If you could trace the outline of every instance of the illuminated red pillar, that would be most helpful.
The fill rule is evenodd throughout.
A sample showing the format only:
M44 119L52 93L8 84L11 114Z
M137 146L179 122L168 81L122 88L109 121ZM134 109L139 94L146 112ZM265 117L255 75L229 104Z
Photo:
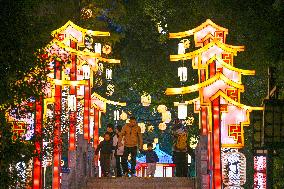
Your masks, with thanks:
M35 110L36 108L35 119L35 138L36 136L35 143L35 147L36 151L34 152L38 155L33 158L33 189L41 189L42 181L41 177L42 175L41 169L42 165L40 159L42 144L41 136L42 132L42 124L43 118L42 120L43 114L42 103L42 99L36 101Z
M99 123L100 119L99 115L100 113L98 109L94 108L94 126L93 133L94 143L93 145L95 149L96 149L99 142Z
M89 112L90 108L90 81L89 78L86 82L88 83L84 86L84 112L83 125L84 139L88 140L88 141L90 140L89 133L89 118L90 110Z
M69 128L69 149L70 151L74 151L75 149L75 145L76 123L76 111L71 111L70 114L70 118L69 118L70 123ZM76 74L77 70L76 59L77 58L75 54L71 54L71 65L70 76L70 80L73 81L77 80ZM71 84L70 89L70 95L75 95L76 97L77 89L76 91L76 86L72 86ZM75 42L71 40L70 43L71 48L76 49L76 44Z
M55 99L54 116L55 120L53 138L54 136L53 143L53 171L52 188L55 189L59 189L60 187L60 173L61 151L61 103L61 86L59 85L55 85ZM61 79L61 66L59 62L56 62L55 67L55 79Z
M217 98L212 101L212 115L213 113L212 134L213 154L213 189L221 189L221 179L222 181L221 174L221 144L220 137L221 139L220 126L220 97Z

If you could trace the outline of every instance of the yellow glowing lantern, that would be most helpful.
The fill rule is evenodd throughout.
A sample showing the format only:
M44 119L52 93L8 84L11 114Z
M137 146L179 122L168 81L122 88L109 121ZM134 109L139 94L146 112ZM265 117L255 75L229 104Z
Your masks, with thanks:
M141 97L141 102L143 106L149 106L151 103L151 98L150 94L143 94Z
M183 42L180 42L178 45L178 54L185 54L185 47Z
M123 120L127 120L127 115L123 110L122 113L120 115L120 119Z
M143 144L143 150L145 150L146 152L147 148L147 144Z
M181 119L186 119L187 115L187 104L185 103L179 103L178 106L178 118Z
M157 107L157 111L160 113L164 113L163 112L167 111L167 107L164 105L160 105Z
M158 127L159 129L163 131L164 130L166 130L167 126L164 122L163 122L159 124Z
M90 66L86 63L85 62L82 66L83 74L83 78L86 79L90 79Z
M156 143L158 143L158 138L154 138L154 143L158 144Z
M109 54L110 54L112 49L110 45L104 45L102 49L102 51L103 53L108 55Z
M166 112L162 112L162 122L167 123L169 123L171 120L171 115L170 111L164 111Z

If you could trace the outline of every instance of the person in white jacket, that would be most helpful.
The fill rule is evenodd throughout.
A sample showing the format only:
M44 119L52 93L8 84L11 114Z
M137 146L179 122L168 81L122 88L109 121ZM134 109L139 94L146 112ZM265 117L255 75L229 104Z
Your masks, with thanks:
M124 151L124 141L122 140L121 139L122 136L121 135L122 126L118 125L116 129L116 133L113 138L113 146L115 146L115 151L114 153L116 161L116 175L117 177L121 177L122 175L122 168L121 161Z

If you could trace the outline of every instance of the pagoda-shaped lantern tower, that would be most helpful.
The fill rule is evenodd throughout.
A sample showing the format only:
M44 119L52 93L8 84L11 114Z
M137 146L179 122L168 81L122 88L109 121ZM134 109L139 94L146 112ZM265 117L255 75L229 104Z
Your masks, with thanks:
M191 30L183 32L169 34L169 38L184 38L194 35L195 47L201 47L192 52L170 56L170 60L175 62L180 61L192 60L192 68L198 70L198 84L177 88L169 88L165 91L167 95L181 95L195 92L199 92L199 97L185 102L194 105L194 112L199 114L199 125L201 138L205 138L205 140L201 140L199 145L203 146L203 153L200 164L201 168L198 177L201 177L200 188L212 188L217 189L221 188L240 187L244 184L246 179L245 172L245 156L237 151L244 146L244 131L243 127L250 125L250 120L249 115L252 110L262 110L262 107L252 107L245 105L240 102L240 96L244 89L241 79L242 75L254 75L255 71L239 69L234 66L234 57L239 52L244 51L244 46L235 46L226 44L227 29L219 26L208 19L199 26ZM235 171L230 165L236 165Z
M120 106L125 106L126 104L109 100L101 96L92 90L93 86L98 87L104 72L104 65L109 64L119 64L121 60L111 59L108 58L111 51L110 44L101 44L99 38L110 36L109 32L94 31L85 29L78 26L69 20L64 26L52 32L53 40L49 43L45 49L46 54L41 55L49 57L50 61L49 67L48 84L45 90L45 95L42 100L36 103L35 124L35 135L41 136L43 123L52 128L52 157L43 157L42 162L39 157L34 157L33 170L33 188L43 188L43 175L42 168L43 164L48 164L52 166L52 188L56 189L61 188L63 180L61 175L64 171L64 167L74 175L74 179L79 179L74 171L78 162L76 158L76 148L79 144L79 135L88 144L83 146L90 146L97 147L99 140L99 132L101 112L105 112L107 103ZM37 152L41 155L42 143L49 143L49 141L44 141L38 140L36 143ZM66 162L63 159L63 147L62 143L67 143L68 148L64 158ZM66 141L63 137L64 132L68 136ZM108 79L111 77L108 72ZM89 151L85 150L86 154ZM85 163L81 157L83 163Z

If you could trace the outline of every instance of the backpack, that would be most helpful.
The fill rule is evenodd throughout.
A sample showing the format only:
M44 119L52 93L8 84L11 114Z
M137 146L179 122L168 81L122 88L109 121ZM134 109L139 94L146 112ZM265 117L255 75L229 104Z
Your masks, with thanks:
M187 146L187 133L185 132L181 132L183 133L179 133L177 137L177 140L175 146L177 150L182 150L180 151L186 150Z

